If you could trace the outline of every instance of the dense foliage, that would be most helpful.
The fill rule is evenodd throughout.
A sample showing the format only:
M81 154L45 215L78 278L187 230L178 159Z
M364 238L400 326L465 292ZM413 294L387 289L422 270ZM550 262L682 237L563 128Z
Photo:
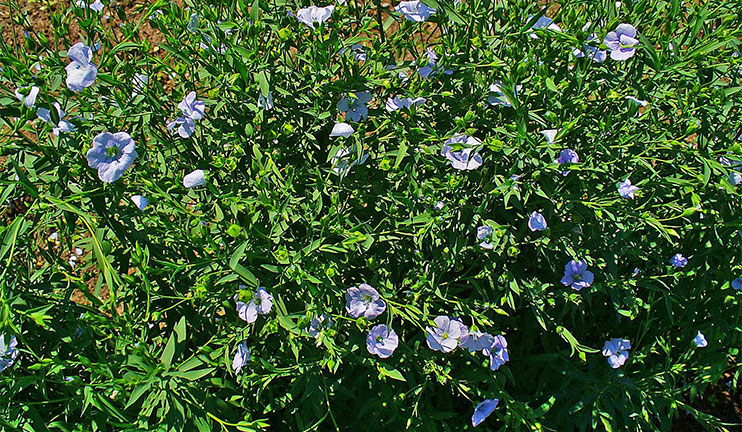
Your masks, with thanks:
M327 9L281 0L186 0L186 6L163 0L129 9L105 2L77 2L54 10L50 31L2 41L0 84L0 201L6 208L0 228L0 426L7 431L471 430L473 421L481 430L668 430L681 411L708 428L735 428L687 404L730 371L732 390L739 384L742 340L742 217L738 167L742 158L742 12L738 1L688 2L673 0L535 2L531 0L426 0L424 5L350 1ZM157 43L140 36L147 25L159 36ZM8 6L20 18L24 9L13 1Z

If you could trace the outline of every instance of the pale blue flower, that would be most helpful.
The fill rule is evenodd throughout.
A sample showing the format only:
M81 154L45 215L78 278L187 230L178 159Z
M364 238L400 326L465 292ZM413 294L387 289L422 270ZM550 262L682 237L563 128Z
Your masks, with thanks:
M457 135L447 140L442 149L442 155L451 162L452 167L459 170L473 170L478 168L484 163L478 152L471 155L472 147L477 146L482 144L481 140L467 135ZM454 151L452 145L464 146L463 149Z
M273 97L271 92L269 91L267 95L268 96L264 96L261 91L261 94L259 95L258 102L258 107L263 109L267 111L272 110L274 107Z
M136 207L143 211L148 205L150 201L146 198L140 195L134 195L131 197L131 201L136 205Z
M336 137L341 136L347 138L354 133L354 128L350 124L346 123L336 123L333 127L329 137Z
M19 88L15 90L15 95L18 100L22 102L22 104L28 108L31 108L35 106L36 100L40 90L38 86L32 86L26 87Z
M356 287L352 287L348 289L345 295L346 303L346 310L351 317L356 318L363 316L370 320L374 319L385 311L386 307L386 303L380 296L377 290L367 284L363 283Z
M127 132L118 132L114 134L107 132L103 132L94 137L91 150L90 148L86 155L89 167L97 170L99 179L109 183L118 180L123 174L132 164L138 155L136 151L136 143Z
M602 50L594 46L584 44L583 46L585 51L587 52L587 57L591 59L597 63L601 63L605 61L607 57L607 50ZM576 58L581 58L585 56L584 52L577 47L573 52ZM593 34L588 38L587 43L594 42L599 43L597 36Z
M699 331L698 330L697 334L693 340L693 344L694 343L696 347L703 348L708 346L708 343L704 335Z
M535 211L529 216L528 227L533 231L544 231L547 227L547 223L544 217L541 213Z
M478 404L475 408L474 413L472 417L472 426L476 427L482 423L495 409L499 403L499 399L485 399L484 401Z
M555 142L556 137L559 131L559 129L546 129L539 132L545 137L546 140L549 145Z
M367 91L360 91L351 95L343 96L338 103L336 108L345 113L346 120L358 122L362 119L366 119L368 115L368 109L367 104L372 98L372 94Z
M198 27L199 15L195 12L190 15L189 21L187 25L187 30L192 33L196 33L198 31Z
M680 268L685 267L688 263L688 259L683 256L682 254L678 253L671 258L670 263L672 265L678 268Z
M92 10L97 12L101 12L104 8L105 7L103 3L99 0L96 0L91 4L89 6L85 0L77 0L75 5L83 9L88 8Z
M399 341L397 335L393 329L387 327L384 323L373 327L370 331L366 339L367 349L370 354L376 355L382 358L387 358L391 356L398 346Z
M232 367L235 373L239 373L241 369L245 366L250 359L250 351L246 340L237 345L237 350L233 360Z
M563 278L561 279L561 283L566 286L571 286L573 289L578 291L584 288L591 286L594 280L594 274L590 271L587 270L587 263L583 260L572 260L566 264Z
M397 96L388 99L386 103L386 111L391 112L404 108L409 109L414 106L424 104L426 101L426 99L422 97L412 98L403 98L401 99Z
M6 344L6 334L0 334L0 372L4 371L4 370L13 365L16 359L19 354L17 347L17 341L16 336L12 335L9 337Z
M557 158L557 163L561 164L574 163L579 163L579 157L577 153L573 150L569 149L562 150L558 159Z
M459 346L472 352L483 351L491 348L495 340L494 336L488 333L478 332L474 331L472 332L468 332L459 338Z
M183 177L183 185L187 188L191 188L205 185L205 174L203 170L197 169Z
M257 319L258 315L265 315L271 312L273 302L273 298L264 287L259 287L255 293L253 293L253 297L248 304L237 300L236 307L237 313L240 318L249 323L254 323ZM235 299L238 298L236 294Z
M227 46L222 42L217 50L216 44L212 42L212 38L206 34L200 34L201 40L199 47L206 51L218 52L220 54L225 54L227 51Z
M310 6L305 8L299 9L296 14L297 19L311 28L314 29L316 24L321 24L328 20L334 11L335 5L330 5L325 7Z
M629 340L617 338L609 341L606 341L602 350L602 354L607 357L607 361L611 367L615 369L621 367L626 361L629 355L628 350L632 348Z
M56 126L55 126L49 109L39 107L36 112L38 118L55 127L52 130L53 135L57 136L61 133L74 132L76 129L73 123L63 119L66 114L61 108L58 102L53 102L52 105L57 112L59 120Z
M91 62L92 56L92 49L81 42L79 42L68 49L67 55L72 61L65 67L67 74L66 83L69 89L75 92L80 92L93 84L98 73L97 66Z
M447 353L453 351L458 345L460 337L468 332L462 330L467 328L458 320L444 316L439 316L434 319L435 327L430 326L426 327L426 342L430 349Z
M504 364L509 361L509 352L507 348L507 342L504 336L498 335L493 337L493 341L490 347L483 350L483 353L490 357L490 370L496 370Z
M422 67L418 67L417 71L420 76L424 79L429 79L431 75L437 72L442 71L438 64L438 56L431 48L427 48L426 53L428 59L428 63ZM444 69L443 73L447 75L451 75L454 71Z
M430 18L431 15L435 14L436 10L429 7L422 2L417 0L412 1L401 1L395 8L396 12L404 15L407 20L418 22L423 22Z
M351 46L350 50L344 47L339 50L337 54L343 55L346 51L351 53L355 61L360 61L358 62L365 61L367 58L366 49L364 45L360 44L355 44Z
M729 170L728 179L729 183L733 186L736 186L742 183L742 174L739 173L740 167L738 162L733 162L725 157L720 157L719 161L723 166L733 168Z
M618 191L621 197L625 199L635 199L635 192L639 190L639 188L631 184L631 180L627 178L624 182L620 183L619 188L618 186Z
M625 61L635 54L636 47L639 43L639 39L636 39L637 31L631 24L622 23L617 26L616 30L608 33L603 42L611 52L611 59L619 61Z
M549 18L545 16L541 16L532 27L532 29L545 29L554 31L561 32L561 28L556 24ZM534 32L530 30L529 35L532 39L539 39L538 35ZM528 15L527 22L531 20L535 15Z
M322 331L329 328L333 325L333 321L331 317L325 314L320 314L312 319L309 326L306 330L312 337L318 338Z
M407 74L404 72L400 71L397 73L397 77L402 81L402 83L406 82L409 78ZM384 70L390 70L392 71L397 69L397 65L387 65Z
M486 226L479 226L477 229L477 240L481 241L480 245L483 249L490 250L495 246L491 243L491 238L493 231L492 227Z
M489 104L496 106L512 107L512 101L517 99L517 93L521 91L523 85L516 85L513 90L512 96L507 93L502 82L500 81L495 81L495 83L489 86L489 94L487 98Z
M178 108L182 110L182 115L172 122L168 123L167 127L168 131L172 129L179 124L178 133L182 138L188 138L195 132L195 121L201 120L204 116L205 106L204 102L196 99L196 93L192 91L179 103Z
M742 291L742 278L735 278L731 283L731 285L733 289L738 291Z

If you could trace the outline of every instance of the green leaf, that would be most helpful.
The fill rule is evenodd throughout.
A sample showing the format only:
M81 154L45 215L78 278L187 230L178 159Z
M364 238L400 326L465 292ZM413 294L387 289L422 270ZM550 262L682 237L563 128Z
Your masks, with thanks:
M402 374L396 369L392 368L388 368L381 363L377 363L377 368L380 374L380 375L388 377L395 380L406 382L406 380Z
M175 352L176 344L175 337L175 332L172 332L169 337L165 347L160 357L160 362L164 365L166 369L169 369L173 359Z

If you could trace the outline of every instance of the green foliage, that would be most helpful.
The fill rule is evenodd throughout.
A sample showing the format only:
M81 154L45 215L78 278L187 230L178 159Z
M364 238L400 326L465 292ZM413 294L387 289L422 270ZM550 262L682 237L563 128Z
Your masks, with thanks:
M308 4L242 0L169 2L162 0L129 8L108 3L102 13L58 3L47 34L31 31L25 41L7 38L0 43L0 204L9 205L0 228L0 333L17 335L20 354L14 365L0 373L0 429L10 431L470 430L473 407L486 398L500 398L500 405L479 430L671 430L673 418L686 411L708 429L734 428L688 404L729 371L738 387L742 338L742 300L730 281L742 276L742 226L740 190L719 158L742 161L742 12L737 1L625 0L618 10L612 1L560 1L546 9L529 0L427 1L439 11L424 24L414 23L375 2L337 4L330 20L312 30L289 14ZM507 335L510 362L493 372L486 357L460 348L447 355L427 348L424 329L436 315L458 316L473 330ZM119 181L103 184L85 159L94 136L105 131L127 131L137 144L138 158ZM624 62L574 57L594 32L599 40L623 21L635 25L641 42L634 57ZM99 71L94 85L77 94L65 87L66 50L79 41L102 45L92 58ZM478 137L484 164L477 170L457 172L441 154L442 142L458 133ZM388 307L374 322L348 317L344 291L365 281L379 290ZM356 132L347 139L328 137L335 123L344 121L336 106L341 97L366 90L374 94L367 120L352 124ZM177 104L193 90L207 107L191 138L182 138L165 126L180 114ZM273 310L250 325L238 318L233 297L248 298L261 285L274 296ZM393 356L383 360L366 352L366 334L375 322L393 326L401 342ZM565 262L584 258L596 276L594 285L579 292L560 284ZM633 344L627 364L614 371L599 352L604 341L627 337ZM48 108L57 123L56 100L77 130L55 136L34 110ZM521 86L510 107L489 105L489 86L498 80L509 93ZM428 99L411 110L385 111L385 101L395 95ZM35 109L22 106L12 91L28 84L41 88ZM230 367L236 346L246 339L252 360L237 375ZM333 157L348 147L350 160L369 157L338 176ZM426 81L416 71L427 63L428 46L438 55L440 69ZM555 161L565 147L581 156L567 176ZM181 179L197 168L207 172L205 187L185 189ZM616 187L629 176L640 189L635 200L621 199ZM334 322L315 339L305 330L322 313ZM550 227L533 233L526 224L532 211L542 212ZM493 227L492 250L480 249L476 228ZM557 22L563 31L529 30L545 14ZM668 262L678 252L691 259L687 267L675 269ZM134 193L150 199L143 212L129 200ZM700 329L710 345L698 350L691 342ZM270 94L276 106L268 111L257 100ZM366 60L353 58L356 43L365 46ZM553 144L538 132L559 129ZM138 89L136 74L147 74L149 81ZM625 98L629 96L649 101L643 108ZM26 212L10 211L26 201ZM144 34L159 34L156 44Z

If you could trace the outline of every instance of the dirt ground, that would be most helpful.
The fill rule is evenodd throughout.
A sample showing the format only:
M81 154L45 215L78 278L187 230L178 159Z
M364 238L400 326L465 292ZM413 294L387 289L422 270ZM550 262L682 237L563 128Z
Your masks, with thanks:
M54 39L51 17L53 13L60 13L71 6L68 1L52 0L17 0L18 8L10 8L6 2L0 3L0 23L3 40L17 49L23 49L24 31L37 34L42 33L50 40ZM686 400L688 404L705 413L711 414L728 423L742 423L742 385L733 393L730 388L731 374L727 373L720 383L709 387L706 392L692 401ZM113 2L102 11L104 24L110 25L112 29L116 29L120 21L116 8L121 8L128 20L141 18L143 7L150 2L125 0ZM18 215L25 213L32 201L30 197L21 197L11 203L9 207L0 209L0 223L9 223ZM141 37L152 43L153 51L157 52L159 44L166 39L144 19L139 31ZM703 431L703 427L698 424L693 417L683 412L673 425L673 430L682 432ZM90 304L82 293L78 291L73 294L72 300L79 303ZM79 29L73 23L69 29L68 37L74 39ZM90 278L87 284L91 290L95 285L95 278ZM6 157L0 157L0 170L4 169ZM100 296L105 301L108 293L103 291ZM736 428L729 429L742 431L742 427ZM385 7L393 6L385 2ZM182 0L177 0L176 3L182 4ZM394 25L389 31L394 32ZM434 36L435 30L431 30Z

